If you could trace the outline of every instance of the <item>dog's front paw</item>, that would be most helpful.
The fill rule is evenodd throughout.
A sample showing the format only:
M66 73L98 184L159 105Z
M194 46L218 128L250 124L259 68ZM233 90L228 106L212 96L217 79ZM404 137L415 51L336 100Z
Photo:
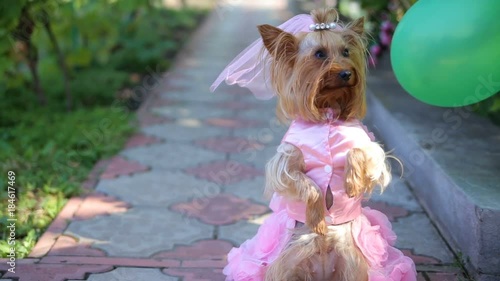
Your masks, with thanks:
M347 195L351 197L356 197L361 195L364 193L370 193L376 185L381 186L382 190L387 186L390 180L390 174L389 167L386 161L386 157L385 153L378 143L373 142L362 148L353 148L348 152L346 160L345 186Z

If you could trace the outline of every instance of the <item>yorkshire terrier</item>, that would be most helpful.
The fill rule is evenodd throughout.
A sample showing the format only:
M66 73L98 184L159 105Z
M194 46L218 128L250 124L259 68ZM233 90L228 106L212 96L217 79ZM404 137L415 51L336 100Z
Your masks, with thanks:
M392 179L385 152L359 120L365 116L366 108L365 96L366 80L366 40L363 17L344 26L338 22L338 13L332 9L321 9L311 12L310 32L298 32L294 34L270 25L258 26L269 64L267 74L277 99L277 116L284 121L293 121L275 155L266 166L266 191L273 195L270 206L274 213L261 227L257 235L229 253L228 264L224 270L228 280L303 281L307 280L352 281L383 280L417 280L413 262L393 246L395 236L385 215L375 210L361 207L361 201L378 186L383 190Z

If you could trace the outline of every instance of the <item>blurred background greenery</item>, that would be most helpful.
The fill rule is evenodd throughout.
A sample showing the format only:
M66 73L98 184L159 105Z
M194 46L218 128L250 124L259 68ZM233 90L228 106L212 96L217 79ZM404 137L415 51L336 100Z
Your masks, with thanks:
M79 194L81 184L97 161L117 153L133 130L134 114L143 97L131 96L131 89L142 83L143 77L152 71L159 75L171 65L175 55L212 5L211 1L196 1L204 5L191 6L189 1L133 0L12 0L0 2L0 171L6 180L9 169L16 173L17 203L17 252L20 257L26 256L38 238L56 216L68 198ZM5 239L7 234L7 182L3 179L0 183L0 250L2 257L8 253L10 247Z

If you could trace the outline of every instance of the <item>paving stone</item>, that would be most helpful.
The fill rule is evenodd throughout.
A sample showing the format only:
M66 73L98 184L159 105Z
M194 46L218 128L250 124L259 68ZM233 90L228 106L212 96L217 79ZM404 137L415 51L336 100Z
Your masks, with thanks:
M172 100L166 99L159 97L158 97L150 104L149 108L151 112L154 112L155 109L159 107L164 107L169 106L171 107L176 106L180 106L181 104L180 102Z
M456 274L452 273L437 272L435 273L427 273L427 277L428 276L430 281L458 281L459 279Z
M125 178L120 178L112 180L102 180L97 187L98 191L117 197L135 206L148 206L167 207L176 202L186 201L192 198L199 197L213 196L217 194L221 191L221 187L214 183L197 178L179 171L165 171L153 170L147 173L139 174Z
M85 221L76 221L71 223L65 233L67 235L73 236L85 241L93 242L93 248L103 249L109 256L132 257L148 257L157 252L172 249L175 244L188 244L199 240L212 238L213 227L162 208L134 208L123 214L100 217Z
M3 277L6 278L15 277L19 281L63 281L69 278L74 279L82 280L87 273L95 273L109 271L114 267L107 265L69 265L59 264L55 265L41 264L20 264L16 270L16 273L7 272Z
M269 211L267 207L263 205L256 204L248 200L239 198L229 194L218 194L212 197L196 198L189 202L180 203L173 205L171 209L184 214L190 217L196 218L205 223L215 225L223 225L233 223L239 220L252 218L256 216L261 215Z
M114 156L110 161L107 167L100 177L103 179L109 179L124 175L129 175L131 174L143 172L148 170L148 167L140 164L133 161L128 160L120 156Z
M228 85L224 83L221 83L214 93L214 94L218 94L229 95L233 97L234 97L233 101L236 101L252 103L259 105L259 108L262 108L262 105L269 105L268 103L264 103L256 98L254 96L251 92L251 91L245 88L239 87L235 85ZM221 70L223 69L222 67Z
M234 128L240 129L242 128L261 127L262 123L258 121L254 120L246 119L235 118L234 117L230 118L210 118L205 121L206 124L219 127Z
M86 242L81 242L74 238L66 235L62 235L58 237L56 242L47 255L50 256L62 255L67 256L105 256L104 252L100 250L90 248L92 243Z
M177 281L178 278L170 276L164 275L160 269L150 268L136 268L132 267L124 268L123 266L109 272L97 274L92 274L88 277L87 281ZM67 280L70 281L78 281L76 280Z
M242 153L246 151L253 150L263 149L264 147L260 144L254 141L242 138L236 137L219 137L215 138L202 139L195 142L195 144L205 148L219 152L232 153Z
M199 178L207 180L215 183L219 185L225 185L238 182L243 180L250 179L263 174L262 172L249 165L245 164L236 161L228 160L230 161L223 160L221 161L216 161L208 163L204 163L192 168L184 169L188 174L193 175Z
M149 147L141 147L130 150L124 151L121 153L129 158L139 162L140 163L149 166L153 169L159 169L163 170L168 169L182 169L194 166L198 163L225 159L224 154L206 150L196 146L187 144L171 143L165 143Z
M137 258L113 257L107 257L73 256L47 256L41 259L40 263L51 264L65 264L88 265L92 265L96 264L103 265L111 265L117 267L121 266L126 267L156 268L175 267L181 267L181 260L165 259Z
M380 202L385 202L392 205L399 206L411 211L417 211L422 212L423 210L409 189L405 182L401 179L397 173L392 173L392 181L386 189L382 195L377 191L373 193L370 199L371 201Z
M137 134L133 136L126 142L125 148L132 148L140 146L146 146L152 144L159 143L162 141L157 138L151 136L147 136L143 134Z
M184 80L187 81L209 81L211 82L216 78L213 76L219 73L214 73L214 70L218 70L223 68L227 63L227 61L223 61L219 58L214 58L214 56L207 56L205 52L199 50L206 50L204 46L207 46L206 42L200 42L199 48L193 52L192 56L189 57L182 61L183 65L191 68L193 73L189 76L192 80ZM211 52L215 55L221 55L221 51L217 52Z
M215 108L212 106L208 106L204 104L199 104L183 103L185 104L170 106L156 107L151 111L156 114L170 118L175 119L193 119L204 120L210 118L219 117L228 117L232 115L232 112L222 109Z
M167 87L170 81L183 79L186 80L186 79L188 80L193 78L190 74L189 76L189 72L181 72L178 67L174 67L176 68L172 68L171 71L168 72L168 76L166 80L165 78L165 83Z
M94 190L94 188L98 182L100 174L103 172L108 165L111 159L101 159L96 163L87 177L87 179L83 182L81 186L85 193L86 192L90 192Z
M264 196L265 179L263 176L259 176L254 178L255 179L246 180L228 185L224 187L224 192L228 193L233 194L241 198L249 199L264 205L268 205L270 200Z
M210 80L213 76L200 66L200 59L203 59L203 57L189 57L182 61L186 66L190 67L188 72L185 73L187 79L170 79L168 82L168 86L171 87L187 89L200 89L210 95L207 85L199 82L206 82ZM192 95L201 95L200 91L195 91Z
M264 148L256 147L252 149L247 150L241 153L234 153L229 155L229 159L233 161L237 161L239 162L246 163L255 167L259 170L263 171L265 170L265 166L271 158L275 156L277 152L277 145L273 145L271 146L265 146Z
M178 101L191 102L206 102L211 103L209 102L215 103L227 101L233 98L229 96L225 95L219 95L210 93L208 87L204 88L197 86L190 86L181 90L181 88L176 88L180 90L175 91L171 91L162 93L161 97Z
M32 258L24 258L22 259L17 259L16 262L16 266L21 265L27 265L39 263L40 259ZM10 262L10 258L0 258L0 274L1 276L2 272L7 272L10 267L10 265L6 263Z
M162 116L156 115L150 112L144 112L146 113L138 114L138 118L140 127L147 127L151 126L165 123L169 123L173 121L173 119Z
M186 260L182 262L182 267L185 268L222 268L226 266L227 265L227 261L223 260Z
M280 144L283 137L286 131L279 127L274 127L266 123L262 126L258 128L251 128L237 129L233 132L235 137L241 137L249 140L256 141L264 145L273 146L277 146Z
M220 72L228 62L219 60L212 61L211 63L200 66L200 59L206 60L206 52L194 53L191 61L182 60L176 68L176 72L184 74L191 79L180 81L176 84L171 84L180 87L189 88L193 83L193 79L201 78L197 81L205 83L199 86L209 95L215 95L216 93L212 93L209 91L209 87L216 78ZM195 52L200 50L192 50ZM193 61L198 60L197 63Z
M416 255L422 255L434 258L444 263L453 263L453 256L443 240L426 215L421 213L416 213L407 217L401 218L393 223L393 228L398 237L396 246L399 248L408 249L412 249Z
M412 259L416 265L420 265L425 264L425 265L434 264L440 264L442 263L438 260L434 258L421 255L415 255L411 250L403 249L402 250L402 251L404 254Z
M211 96L208 85L207 80L202 77L194 77L191 73L189 79L181 79L169 80L166 84L166 91L162 92L162 97L167 97L170 99L176 99L184 101L187 100L192 101L196 101L197 97L205 101L204 96ZM206 76L206 74L203 75Z
M267 124L271 122L278 124L279 122L276 115L275 106L275 100L269 101L264 101L256 100L257 107L247 110L238 112L238 116L241 118L246 118L254 120L259 120ZM285 124L281 124L282 129L286 130L289 126ZM247 98L252 98L251 96Z
M407 210L401 207L390 205L384 202L377 202L369 201L367 202L363 202L363 206L369 207L373 209L377 210L385 214L391 222L395 221L398 218L407 216L409 214Z
M220 128L207 126L203 124L199 120L195 119L185 119L180 121L185 123L177 123L157 125L148 127L142 130L147 134L152 135L163 139L169 141L176 141L185 142L192 141L204 138L224 136L229 136L230 131L226 128Z
M169 258L183 260L196 260L200 259L205 260L225 260L227 254L231 249L233 247L231 243L221 240L203 240L194 243L188 246L178 246L174 249L170 251L160 252L153 256L153 258Z
M164 272L172 276L177 276L182 277L182 281L217 281L224 280L225 276L222 273L222 269L218 268L217 269L211 268L171 268L169 269L164 269Z
M115 198L105 195L101 193L94 192L94 193L87 195L80 206L80 207L75 213L73 218L76 220L85 220L90 219L97 216L103 215L107 215L115 213L125 212L130 206L124 202L120 201Z
M240 221L234 224L228 225L224 225L219 227L218 238L220 239L227 240L232 242L238 246L248 239L252 238L256 234L259 227L268 216L267 214L251 220L245 221Z
M216 107L228 110L233 110L238 111L251 109L255 109L257 106L257 104L253 103L246 102L240 101L228 101L226 102L221 103L217 105L216 106Z

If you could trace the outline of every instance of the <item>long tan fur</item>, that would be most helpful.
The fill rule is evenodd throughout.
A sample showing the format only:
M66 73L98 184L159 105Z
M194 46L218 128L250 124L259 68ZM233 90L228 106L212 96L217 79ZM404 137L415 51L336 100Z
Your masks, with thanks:
M361 281L366 281L368 277L368 266L361 253L355 244L351 232L352 223L348 223L338 226L328 226L328 231L326 236L321 236L315 233L310 233L307 227L298 228L294 230L292 239L288 246L280 255L269 267L266 274L266 281L286 281L290 280L303 281L318 280Z
M382 193L391 180L390 166L386 160L386 155L384 151L378 143L373 142L362 148L354 148L349 151L346 158L346 167L345 186L347 194L351 197L354 197L362 195L366 193L370 194L376 186L380 186Z
M262 25L258 27L265 47L271 60L270 75L272 85L278 97L277 114L281 120L288 121L297 118L312 122L321 122L325 120L324 109L333 108L338 114L337 119L346 120L353 118L362 119L366 111L365 93L366 83L366 56L364 22L362 18L347 25L338 24L342 28L293 35L270 25ZM295 200L300 200L306 203L306 224L293 229L292 239L277 259L267 268L266 281L367 281L368 264L357 247L351 234L352 222L327 226L325 219L325 197L317 186L304 172L305 167L304 158L300 150L291 144L283 143L278 149L277 153L266 166L266 190L269 194L274 192ZM361 196L372 191L375 186L380 185L383 189L390 180L390 174L384 151L376 142L364 147L353 148L349 151L345 165L345 185L347 194L351 196ZM319 9L311 13L315 22L336 22L339 16L334 9ZM347 70L353 73L349 80L339 80L339 72ZM319 59L315 54L320 50L325 53L325 59Z
M325 213L324 210L324 199L322 194L317 186L308 176L303 173L305 166L302 154L298 148L286 143L278 147L278 153L266 164L266 193L269 194L275 192L281 195L306 202L307 206L306 213L306 225L310 227L314 232L323 235L326 233L326 224L324 220Z

